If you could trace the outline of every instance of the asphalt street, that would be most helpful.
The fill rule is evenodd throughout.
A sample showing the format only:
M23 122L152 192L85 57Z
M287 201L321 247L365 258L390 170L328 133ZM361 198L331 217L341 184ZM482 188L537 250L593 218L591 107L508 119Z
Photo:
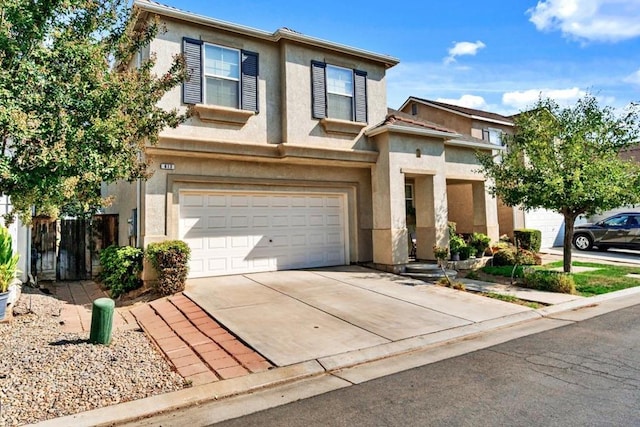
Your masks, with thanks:
M640 425L640 336L637 332L640 321L640 304L588 320L418 368L218 424L223 427L278 426L485 426L567 426ZM191 415L187 411L172 420L198 425L197 410Z

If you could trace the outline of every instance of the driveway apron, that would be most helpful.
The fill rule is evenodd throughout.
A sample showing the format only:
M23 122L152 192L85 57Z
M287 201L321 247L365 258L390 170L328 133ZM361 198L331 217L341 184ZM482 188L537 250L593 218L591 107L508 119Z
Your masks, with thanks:
M466 293L425 284L421 282L356 266L313 270L285 271L196 279L189 280L185 294L227 328L276 365L282 366L375 346L381 344L467 325L473 323L502 317L531 309Z

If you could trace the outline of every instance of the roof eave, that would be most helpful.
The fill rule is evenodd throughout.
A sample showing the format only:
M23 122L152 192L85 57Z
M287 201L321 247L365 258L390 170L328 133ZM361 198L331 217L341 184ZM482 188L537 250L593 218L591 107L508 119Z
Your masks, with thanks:
M401 133L406 134L424 136L435 137L445 139L462 137L462 135L449 132L445 132L426 128L412 128L390 124L386 124L365 131L365 135L368 137L372 137L387 132Z
M472 141L457 139L452 139L445 141L446 145L462 147L467 148L472 148L484 150L492 150L502 151L506 150L506 147Z
M273 33L225 21L220 20L197 14L142 0L134 0L133 7L140 9L140 10L194 23L260 39L273 42L277 42L283 39L335 51L341 53L360 57L375 62L384 64L386 68L390 68L399 63L399 60L393 57L343 45L312 37L284 30L278 30Z

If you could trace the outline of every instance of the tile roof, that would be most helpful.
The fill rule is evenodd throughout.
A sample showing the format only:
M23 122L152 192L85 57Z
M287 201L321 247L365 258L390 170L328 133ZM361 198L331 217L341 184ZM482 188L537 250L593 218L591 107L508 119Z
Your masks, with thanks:
M487 119L500 121L509 123L513 123L513 119L511 117L505 116L499 114L471 108L459 106L442 102L424 99L416 97L411 97L409 98L423 103L430 104L435 106L451 110L458 113L470 116L475 116L482 117Z
M384 122L380 124L380 126L393 124L394 125L416 128L424 128L444 132L451 133L453 136L459 134L455 131L429 121L423 120L412 115L408 114L389 108Z

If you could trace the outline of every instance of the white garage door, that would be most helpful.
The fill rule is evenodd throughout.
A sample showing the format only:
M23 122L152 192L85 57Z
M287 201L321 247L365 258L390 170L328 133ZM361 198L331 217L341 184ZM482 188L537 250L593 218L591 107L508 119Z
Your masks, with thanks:
M526 213L525 214L525 226L529 229L536 229L541 231L541 248L548 248L556 246L562 246L564 235L564 219L562 215L558 213L544 209L537 209Z
M344 196L339 194L310 194L199 192L180 192L180 217L179 230L180 236L192 249L189 277L201 277L337 265L346 265L348 254L346 232Z

